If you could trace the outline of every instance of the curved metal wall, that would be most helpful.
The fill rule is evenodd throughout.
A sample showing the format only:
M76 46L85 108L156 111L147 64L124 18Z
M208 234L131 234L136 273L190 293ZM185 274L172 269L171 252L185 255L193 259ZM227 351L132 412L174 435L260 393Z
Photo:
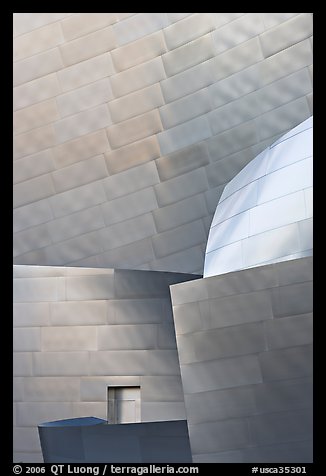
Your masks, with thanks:
M310 116L312 103L312 13L15 13L14 21L14 263L19 264L113 267L202 273L207 237L214 212L225 185L251 160L280 136Z
M313 121L311 117L283 136L249 163L224 189L213 219L206 249L204 277L220 274L260 265L312 255L313 239Z

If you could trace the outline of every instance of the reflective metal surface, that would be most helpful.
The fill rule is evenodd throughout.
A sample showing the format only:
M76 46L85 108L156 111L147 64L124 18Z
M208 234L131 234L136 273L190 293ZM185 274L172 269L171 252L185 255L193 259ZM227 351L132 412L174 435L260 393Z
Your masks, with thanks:
M255 158L225 187L212 222L207 245L205 258L204 277L212 276L255 266L312 255L312 163L313 159L312 144L313 118L310 117L279 139Z

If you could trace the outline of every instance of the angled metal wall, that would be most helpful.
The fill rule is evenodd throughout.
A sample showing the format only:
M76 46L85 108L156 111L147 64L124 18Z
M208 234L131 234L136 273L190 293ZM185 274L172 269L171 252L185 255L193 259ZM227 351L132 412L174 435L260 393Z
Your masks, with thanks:
M37 425L45 421L87 416L107 418L107 386L141 386L141 421L181 420L185 418L184 403L169 290L169 284L195 278L194 275L140 271L51 267L14 266L14 379L14 460L28 462L42 461Z
M312 258L308 257L225 274L171 286L175 325L191 447L194 462L306 463L312 461Z

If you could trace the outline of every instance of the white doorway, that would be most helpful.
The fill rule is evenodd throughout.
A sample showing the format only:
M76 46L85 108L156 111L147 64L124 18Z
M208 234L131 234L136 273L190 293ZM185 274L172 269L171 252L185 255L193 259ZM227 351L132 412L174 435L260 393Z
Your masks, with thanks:
M127 423L135 423L141 421L140 402L140 387L108 387L108 424Z

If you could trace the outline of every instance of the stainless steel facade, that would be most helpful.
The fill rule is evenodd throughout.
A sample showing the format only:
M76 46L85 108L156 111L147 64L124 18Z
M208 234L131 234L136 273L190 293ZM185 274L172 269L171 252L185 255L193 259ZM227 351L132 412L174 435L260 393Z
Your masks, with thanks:
M178 349L193 462L261 463L312 462L312 324L312 256L228 273L172 286L171 290Z
M159 270L202 274L207 238L214 212L225 186L242 168L287 131L312 115L312 13L109 13L95 14L15 13L14 21L14 264L55 266L59 265Z
M310 462L310 431L311 259L307 258L272 264L259 260L266 265L249 270L221 269L228 274L201 279L208 236L216 208L227 184L261 152L312 115L312 13L14 13L14 163L14 434L15 462L42 462L37 426L41 421L88 416L106 418L109 387L141 388L141 422L188 420L193 461ZM311 194L304 192L305 212L311 204ZM300 236L309 236L310 217L308 221ZM173 296L174 311L172 315L169 285ZM209 425L206 410L213 414Z

